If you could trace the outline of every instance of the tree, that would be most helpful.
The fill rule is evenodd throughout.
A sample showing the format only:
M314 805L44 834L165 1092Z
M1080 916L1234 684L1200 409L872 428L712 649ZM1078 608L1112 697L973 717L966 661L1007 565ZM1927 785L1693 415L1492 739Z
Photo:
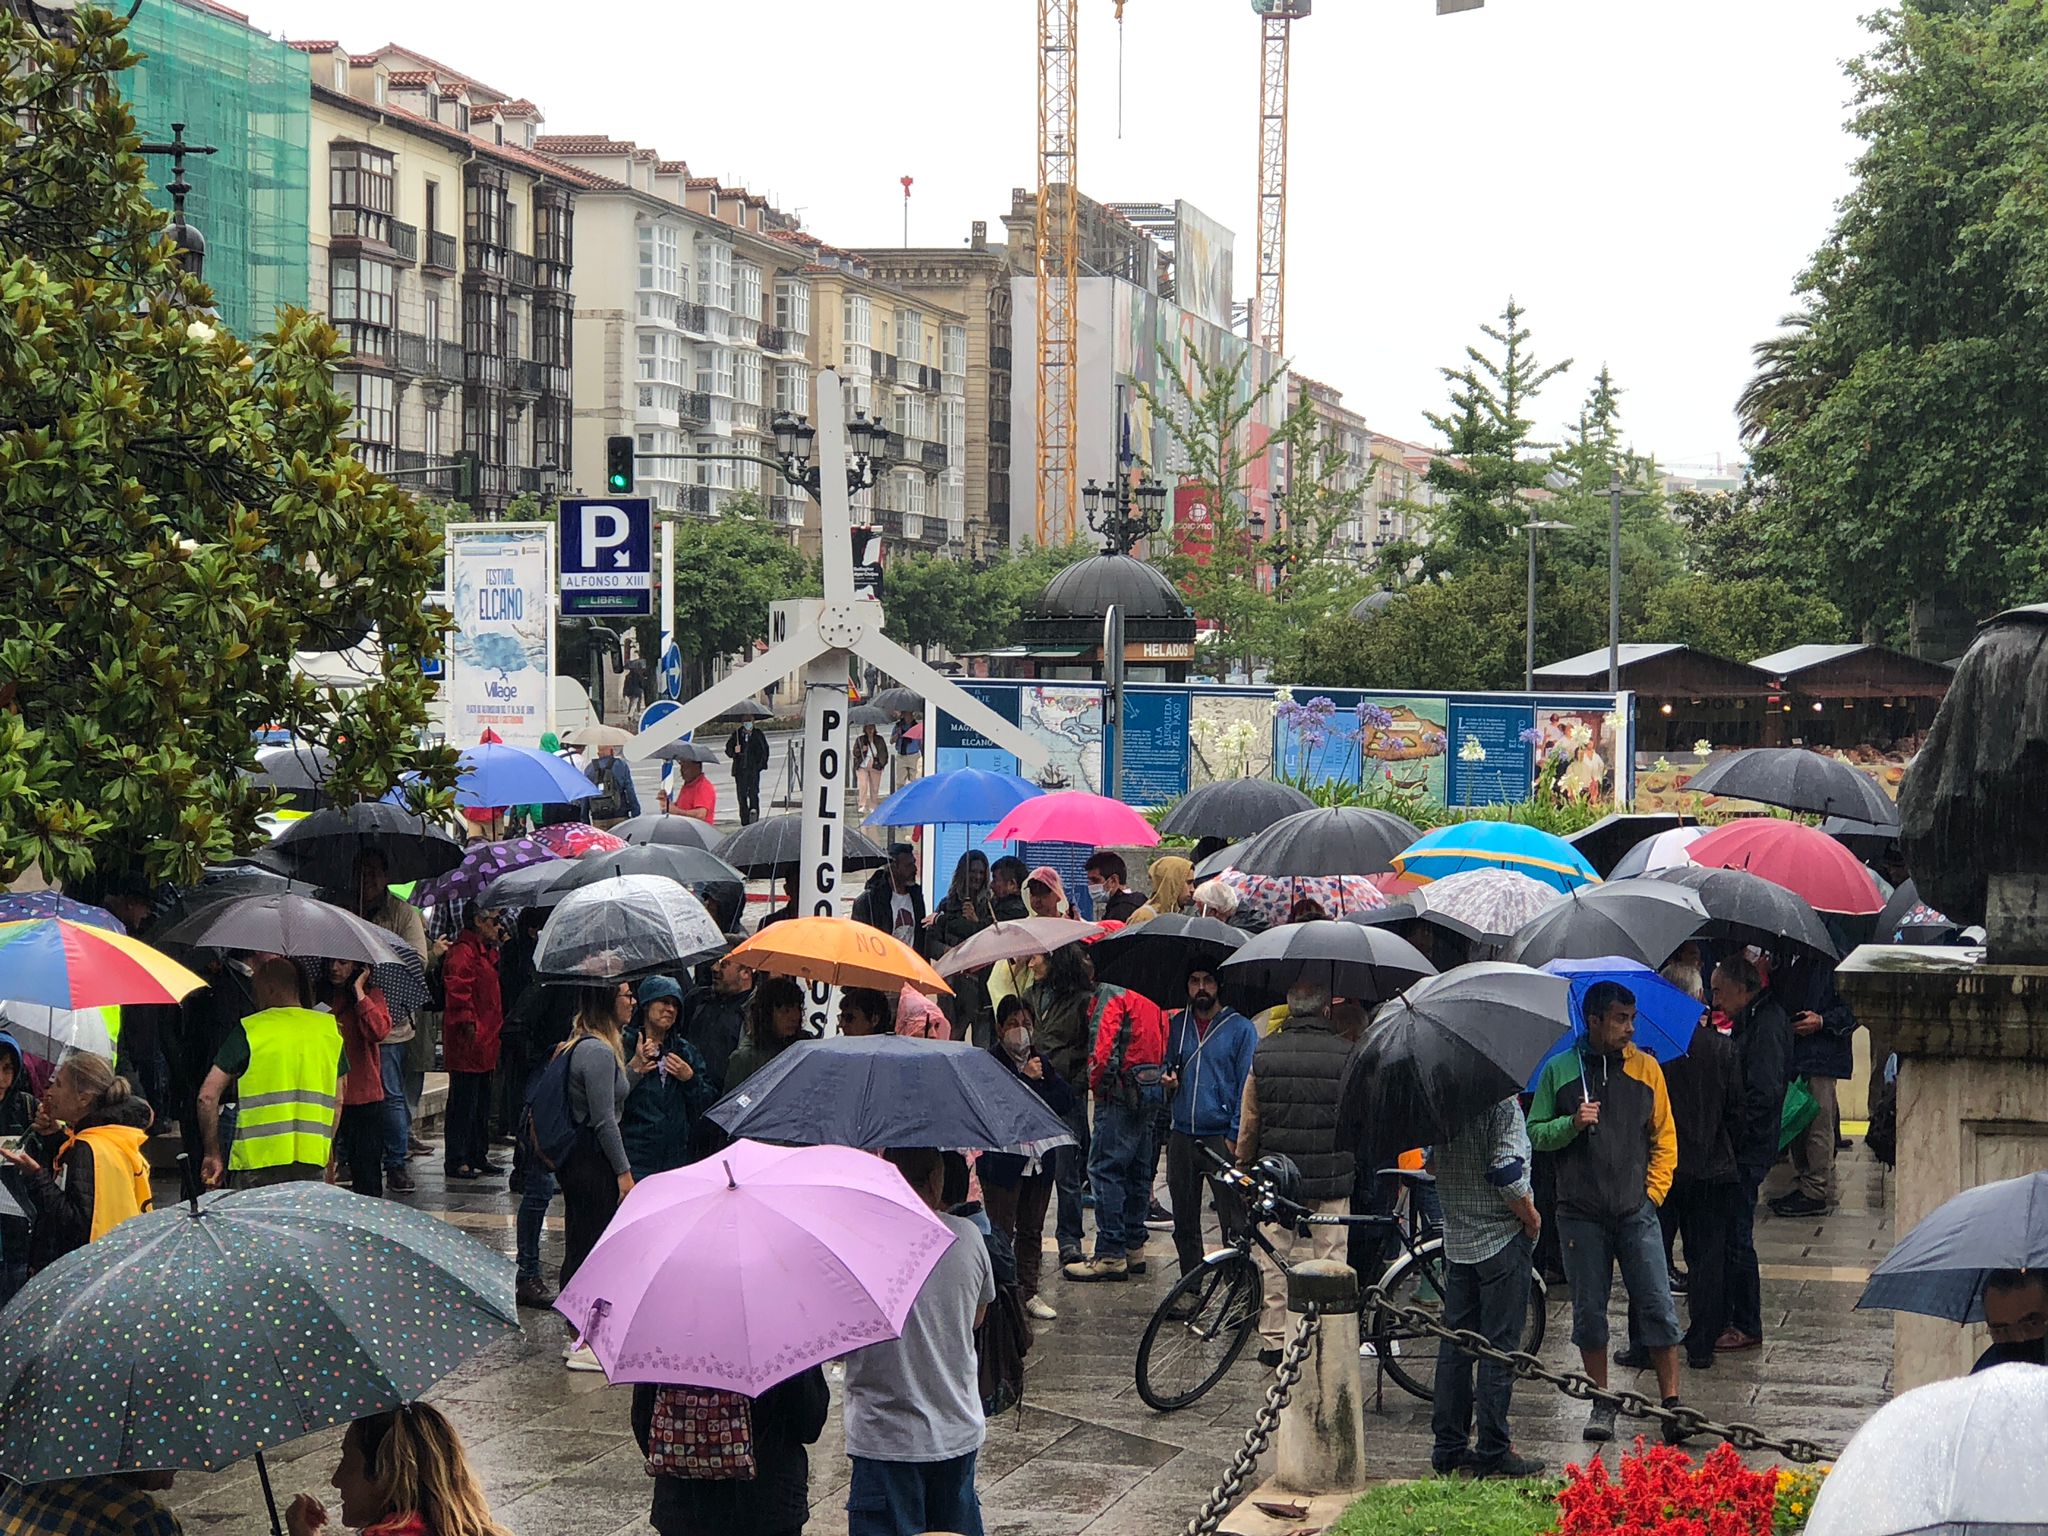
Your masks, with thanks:
M1874 635L1904 636L1922 606L1976 615L2048 592L2048 521L2041 516L2048 475L2048 416L2039 408L2048 376L2048 151L2039 127L2048 39L2048 8L2032 3L1927 5L1924 0L1877 13L1871 50L1847 66L1857 94L1851 127L1865 145L1832 231L1796 284L1802 307L1787 331L1758 349L1759 373L1741 402L1758 472L1830 595L1854 627Z
M1625 615L1632 597L1638 613L1648 590L1678 573L1681 561L1681 531L1671 517L1656 461L1624 444L1621 426L1621 389L1603 364L1576 419L1553 456L1549 484L1551 497L1540 510L1544 519L1567 522L1570 530L1546 535L1541 558L1581 567L1604 588L1607 581L1612 509L1610 488L1617 473L1622 484L1621 533Z
M979 606L986 586L982 573L950 557L919 551L908 551L888 559L884 580L885 633L928 657L934 645L955 653L973 649L980 632Z
M1838 643L1849 637L1842 613L1824 597L1802 592L1785 581L1770 577L1736 579L1696 574L1671 581L1650 596L1643 634L1676 641L1731 659L1747 661L1800 643Z
M0 879L37 865L52 880L118 873L178 881L263 839L255 822L270 798L248 778L258 728L278 726L326 746L334 757L330 792L343 801L381 794L405 771L423 769L430 789L453 779L452 753L416 749L431 697L419 663L439 652L439 617L424 610L424 595L440 574L440 549L410 495L366 471L344 440L351 407L332 388L332 366L343 351L330 324L290 310L252 352L212 320L208 289L179 270L160 212L146 201L138 135L117 78L137 60L105 10L77 11L64 41L50 41L12 12L0 16L0 264L0 534L8 553L0 569ZM293 653L355 645L374 632L379 659L367 686L342 694L293 675Z
M686 691L697 692L708 686L712 661L719 657L750 652L754 641L767 638L769 603L806 594L811 572L807 561L774 526L758 517L759 501L744 493L732 498L717 519L681 518L675 522L676 642L686 661Z

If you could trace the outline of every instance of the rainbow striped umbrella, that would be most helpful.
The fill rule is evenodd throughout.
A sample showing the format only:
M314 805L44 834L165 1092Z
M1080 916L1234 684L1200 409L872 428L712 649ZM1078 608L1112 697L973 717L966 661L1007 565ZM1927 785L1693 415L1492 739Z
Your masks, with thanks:
M47 918L0 923L0 998L58 1008L79 1009L125 1004L173 1003L205 985L205 980L149 945L127 935L63 919Z

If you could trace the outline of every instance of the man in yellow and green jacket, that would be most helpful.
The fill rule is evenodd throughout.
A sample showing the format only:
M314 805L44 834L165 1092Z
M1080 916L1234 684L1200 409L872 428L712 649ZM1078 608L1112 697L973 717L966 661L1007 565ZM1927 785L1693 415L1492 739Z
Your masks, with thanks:
M1678 1402L1678 1344L1683 1336L1670 1289L1657 1208L1670 1188L1677 1164L1677 1137L1662 1070L1653 1058L1632 1045L1637 1000L1625 986L1604 980L1588 988L1581 1008L1585 1029L1572 1048L1552 1058L1541 1072L1528 1115L1531 1147L1557 1155L1557 1228L1573 1304L1572 1339L1595 1386L1607 1387L1608 1304L1614 1268L1618 1263L1667 1407ZM1595 1403L1582 1437L1589 1441L1608 1441L1615 1435L1615 1408ZM1685 1438L1666 1425L1665 1440L1674 1444Z

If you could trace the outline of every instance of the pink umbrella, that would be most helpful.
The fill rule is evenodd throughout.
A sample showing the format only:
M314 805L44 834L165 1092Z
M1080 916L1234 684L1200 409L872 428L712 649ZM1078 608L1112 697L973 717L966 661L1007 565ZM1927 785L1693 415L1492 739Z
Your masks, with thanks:
M984 841L1058 841L1099 847L1109 845L1153 845L1160 842L1160 834L1140 813L1120 801L1081 791L1062 791L1024 801L1009 812Z
M815 1365L898 1335L923 1281L955 1237L889 1164L865 1152L835 1146L777 1147L743 1139L700 1163L651 1176L635 1186L555 1305L593 1350L610 1381L700 1386L754 1395Z
M627 847L625 840L585 823L567 823L536 828L531 835L532 839L560 858L578 858L589 852L612 853Z

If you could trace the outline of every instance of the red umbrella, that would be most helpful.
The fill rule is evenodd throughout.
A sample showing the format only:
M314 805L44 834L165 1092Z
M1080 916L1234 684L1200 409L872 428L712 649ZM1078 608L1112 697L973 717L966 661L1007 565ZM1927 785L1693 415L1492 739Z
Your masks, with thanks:
M1685 852L1695 865L1745 870L1799 895L1818 910L1842 914L1874 914L1884 907L1884 899L1871 875L1840 842L1803 823L1762 817L1737 820L1720 826L1690 844Z
M536 828L531 839L561 858L577 858L589 852L616 852L628 846L625 840L585 823L567 823Z

